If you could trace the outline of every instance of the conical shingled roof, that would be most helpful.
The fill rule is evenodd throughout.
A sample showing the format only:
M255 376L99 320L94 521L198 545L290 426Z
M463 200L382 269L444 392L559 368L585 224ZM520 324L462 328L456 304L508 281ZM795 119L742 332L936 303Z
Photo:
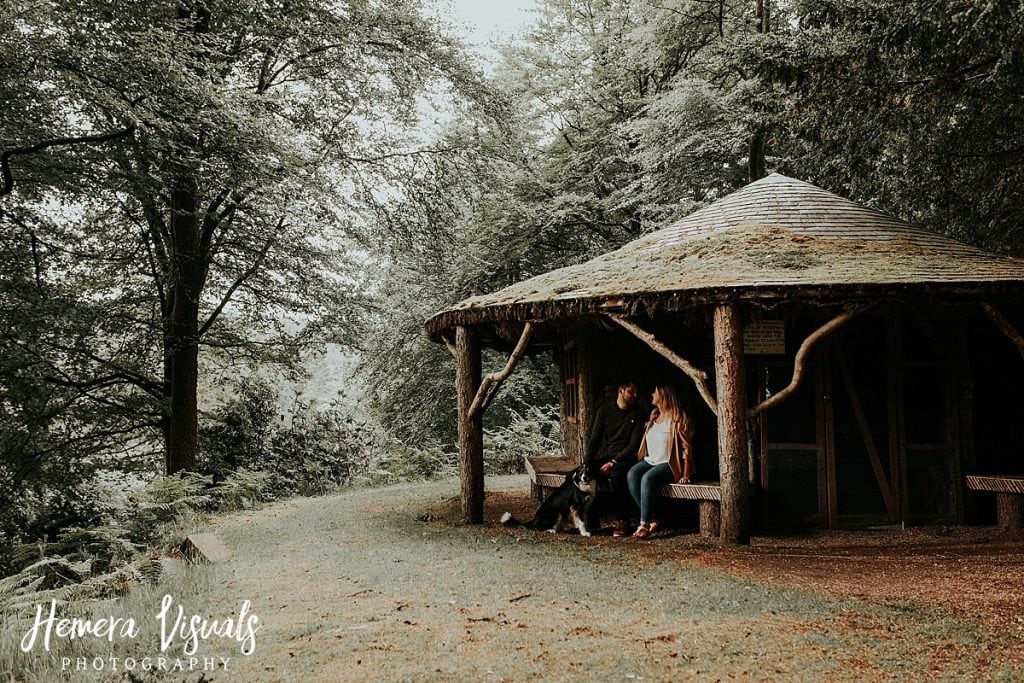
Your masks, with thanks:
M789 291L864 288L883 292L887 286L902 288L926 285L930 291L940 290L980 292L1010 284L1014 293L1024 291L1024 260L996 255L916 227L810 184L774 173L747 186L670 225L587 262L551 271L486 295L471 297L431 318L426 325L432 337L455 325L492 320L517 320L535 317L538 309L569 314L602 309L652 295L669 296L675 304L667 308L681 308L686 304L732 297L758 298L760 293Z

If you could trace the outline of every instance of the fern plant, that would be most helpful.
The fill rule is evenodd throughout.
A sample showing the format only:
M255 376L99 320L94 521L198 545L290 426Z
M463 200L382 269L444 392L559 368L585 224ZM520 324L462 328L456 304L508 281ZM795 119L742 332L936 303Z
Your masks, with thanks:
M148 545L159 543L165 547L178 544L181 533L171 533L194 519L200 512L210 510L214 502L212 477L191 473L180 475L155 477L141 492L130 497L126 511L127 525L133 539L137 542Z

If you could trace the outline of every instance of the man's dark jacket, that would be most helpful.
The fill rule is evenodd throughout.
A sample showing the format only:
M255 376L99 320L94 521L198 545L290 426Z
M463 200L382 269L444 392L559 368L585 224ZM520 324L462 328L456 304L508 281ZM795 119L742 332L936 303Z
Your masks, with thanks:
M636 461L643 434L645 420L643 412L635 403L625 410L619 408L617 402L613 400L604 404L598 409L588 442L586 454L586 462L599 466L607 461L613 461L617 464L631 463Z

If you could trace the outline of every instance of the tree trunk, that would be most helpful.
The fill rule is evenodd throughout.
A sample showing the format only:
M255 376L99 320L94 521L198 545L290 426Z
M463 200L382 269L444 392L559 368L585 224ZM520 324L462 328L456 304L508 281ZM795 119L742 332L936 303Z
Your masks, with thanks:
M765 173L765 164L764 153L765 135L763 130L758 130L750 139L748 147L748 182L753 182L763 177Z
M456 380L461 501L463 514L466 522L476 524L483 522L484 485L482 411L478 411L474 417L467 416L481 382L481 351L478 337L474 331L460 325L456 331Z
M764 128L760 126L751 137L748 144L748 182L753 182L765 176L765 143L766 133ZM765 34L770 31L771 19L771 7L770 0L757 0L755 14L758 24L758 33Z
M748 543L750 535L748 461L745 378L741 323L738 310L733 303L716 306L714 313L716 391L718 406L718 451L722 497L720 538L727 543Z
M172 274L172 301L164 342L169 381L169 404L167 412L168 423L165 432L167 442L165 447L167 474L195 470L197 446L198 325L200 297L205 278L206 264L200 249L199 236L198 188L191 176L186 175L176 183L171 196L171 233L174 239L172 259L174 270Z

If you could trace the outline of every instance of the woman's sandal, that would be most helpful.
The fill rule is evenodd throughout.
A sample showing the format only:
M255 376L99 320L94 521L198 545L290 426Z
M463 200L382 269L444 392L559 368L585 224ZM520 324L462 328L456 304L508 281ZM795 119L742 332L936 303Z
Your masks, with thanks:
M644 539L648 537L651 533L651 529L649 525L645 524L641 524L636 530L633 534L634 537L640 539Z
M660 528L660 524L657 520L652 520L648 525L649 532L653 534L655 532Z

